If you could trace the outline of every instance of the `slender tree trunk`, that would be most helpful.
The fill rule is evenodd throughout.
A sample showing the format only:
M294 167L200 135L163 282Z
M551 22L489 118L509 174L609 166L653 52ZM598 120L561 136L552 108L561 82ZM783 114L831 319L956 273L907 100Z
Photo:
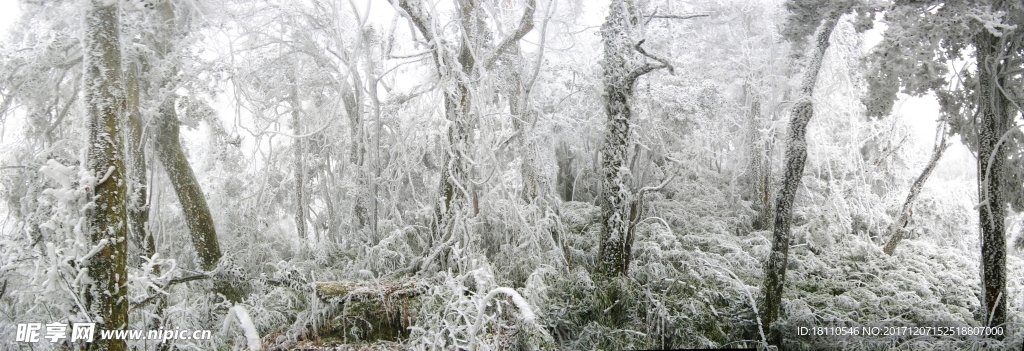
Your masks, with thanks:
M305 194L305 167L304 150L305 144L302 136L301 111L300 101L298 97L297 80L295 76L297 72L292 75L292 86L290 100L292 106L291 115L291 128L295 134L294 143L294 153L295 203L296 209L295 218L298 237L302 240L309 240L306 226L307 212Z
M376 210L374 204L368 204L372 199L375 203L374 191L367 191L376 175L368 169L367 156L366 124L363 114L363 96L359 87L361 80L357 67L353 64L349 67L354 85L350 85L342 81L341 90L341 96L350 124L350 135L351 145L349 160L354 169L354 176L357 182L357 188L354 196L352 209L356 224L355 229L360 230L371 224L376 225L370 214L371 210Z
M529 82L524 82L522 71L524 66L519 43L515 42L508 53L507 61L511 61L510 85L508 89L509 109L513 119L513 124L516 129L516 149L521 153L522 159L520 166L520 174L523 182L520 196L526 203L532 203L540 194L540 176L534 164L537 156L536 145L530 137L537 116L528 108L530 87L526 86Z
M931 158L922 172L912 185L897 220L890 225L887 231L887 235L891 238L883 250L887 255L892 255L897 246L904 236L906 232L905 228L909 221L912 214L912 209L913 203L918 195L946 149L948 148L949 144L946 140L945 131L944 129L939 131L942 133L941 138L936 145Z
M127 277L126 264L127 252L126 183L123 157L122 114L125 108L124 90L121 80L120 29L118 4L97 0L92 0L85 14L85 64L84 87L87 115L89 119L89 147L87 155L87 167L98 179L94 189L94 206L88 210L88 233L91 245L103 248L87 262L89 281L84 287L84 306L91 319L97 322L96 329L103 330L124 329L128 322ZM86 350L126 350L126 343L122 340L109 340L97 338L93 342L84 344Z
M771 173L770 142L766 137L761 135L761 96L748 84L746 88L747 93L751 100L749 113L750 117L749 133L750 141L750 160L749 164L750 176L750 185L749 192L753 198L757 214L752 224L753 229L762 230L769 229L772 212L770 178Z
M135 242L138 248L144 250L146 257L152 257L156 252L154 239L147 231L149 212L147 201L148 197L147 170L143 137L143 130L139 108L139 99L140 89L138 85L138 75L139 67L138 63L131 63L125 71L127 125L126 130L126 169L128 173L128 204L127 208L131 241ZM159 267L155 267L155 272L159 275Z
M813 92L820 67L829 44L829 38L843 11L834 10L823 19L814 37L814 47L812 55L808 56L808 62L801 85L801 98L792 108L785 158L784 176L781 189L776 197L776 202L772 249L765 266L765 273L760 311L763 330L770 330L770 326L779 316L787 266L791 231L792 209L797 190L802 179L807 153L806 132L807 126L813 115Z
M465 162L469 157L468 153L471 148L470 134L473 128L472 123L468 120L470 112L468 88L462 80L458 80L453 90L445 93L444 102L446 113L446 117L449 121L444 159L444 163L441 170L438 201L435 205L434 232L445 241L453 235L456 215L461 211L468 194L469 177Z
M1010 114L1010 102L1002 92L1000 86L1007 86L1007 82L1000 74L1004 69L1005 62L1001 61L1003 38L996 37L987 30L980 29L974 39L975 52L978 69L978 85L976 89L978 154L979 207L979 220L981 236L981 267L983 291L982 304L985 310L983 324L989 326L998 326L1006 323L1006 243L1004 222L1006 213L1004 169L1006 145L999 145L999 140L1012 126L1013 118Z

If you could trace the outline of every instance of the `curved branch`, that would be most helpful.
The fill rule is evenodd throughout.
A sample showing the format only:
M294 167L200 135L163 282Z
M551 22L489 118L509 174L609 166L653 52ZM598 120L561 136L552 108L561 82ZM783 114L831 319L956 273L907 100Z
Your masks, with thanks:
M662 58L648 53L642 48L642 44L644 43L646 39L641 40L634 46L635 50L647 57L648 57L658 62L667 67L670 73L674 75L674 67L669 63L667 59Z

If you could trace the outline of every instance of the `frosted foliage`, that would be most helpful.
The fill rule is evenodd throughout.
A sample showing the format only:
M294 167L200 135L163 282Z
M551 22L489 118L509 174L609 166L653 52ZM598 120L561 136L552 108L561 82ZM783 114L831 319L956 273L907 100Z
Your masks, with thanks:
M175 350L585 350L763 348L774 339L760 304L784 172L789 116L806 108L799 88L803 67L795 50L814 46L792 42L790 15L802 21L797 31L813 30L829 6L862 2L790 0L659 1L615 0L619 12L609 17L608 4L583 1L218 1L118 0L125 108L122 131L138 130L143 141L125 163L129 193L129 209L150 211L138 221L130 217L127 280L128 330L212 330L213 340L170 340ZM793 196L789 254L776 329L787 343L777 349L1010 349L1021 344L1024 333L974 342L955 338L903 338L879 348L829 337L800 337L790 332L799 327L880 323L982 325L980 243L974 157L957 138L913 204L899 249L891 256L881 252L908 191L930 155L931 131L916 130L930 116L897 99L895 113L867 118L863 99L870 91L862 50L876 32L857 32L872 18L904 30L882 15L860 7L837 22L814 83L813 112L806 133L806 166ZM109 1L21 1L22 14L0 46L0 333L0 349L65 350L81 345L14 342L18 323L84 322L86 263L107 253L113 241L90 242L85 218L97 209L91 191L114 171L86 172L82 150L88 148L84 91L99 81L82 79L99 52L83 52L82 5ZM203 269L189 223L200 217L173 185L191 168L198 190L184 196L205 199L222 256L211 270ZM952 14L944 31L973 29L1019 39L1023 22L981 8ZM1024 324L1024 259L1019 251L1007 251L1008 329ZM180 166L168 172L160 158L158 128L176 126ZM613 248L633 247L615 253L621 275L602 274L601 232ZM1007 232L1024 233L1024 213L1009 212ZM134 340L128 349L160 349L152 340ZM898 40L900 49L928 37L930 32ZM976 96L954 94L946 97L968 107ZM1011 78L1002 87L1019 96L1021 87ZM229 301L226 286L238 291L241 302ZM968 135L976 125L961 123L955 130ZM527 31L521 40L505 41L520 28ZM918 67L938 72L942 62ZM976 3L946 3L958 10ZM971 36L946 38L950 46ZM645 71L667 63L675 68Z

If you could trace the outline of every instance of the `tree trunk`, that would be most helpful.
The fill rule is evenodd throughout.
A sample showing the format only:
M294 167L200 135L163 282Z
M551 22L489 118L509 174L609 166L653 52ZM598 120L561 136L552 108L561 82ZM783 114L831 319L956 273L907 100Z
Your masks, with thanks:
M124 329L128 322L127 278L126 263L127 254L126 183L123 159L122 113L125 107L125 97L121 80L120 31L118 4L97 0L92 0L85 14L85 101L89 123L89 147L87 155L87 167L98 179L94 189L94 206L88 210L88 233L91 245L103 248L87 262L89 281L83 288L85 308L91 319L97 322L96 329L103 330ZM86 350L126 350L126 343L122 340L107 340L97 337L93 342L84 344Z
M750 148L750 154L749 168L750 172L748 193L752 196L755 209L757 213L752 224L753 230L764 230L769 228L772 214L771 193L771 141L766 137L761 135L761 96L747 83L745 90L750 99L750 124L749 128Z
M1006 211L1004 169L1006 147L998 142L1010 130L1014 118L1009 114L1010 102L1002 92L1000 86L1007 86L1008 81L999 74L1004 71L1005 62L1000 60L1003 45L1000 38L983 29L979 29L974 41L977 66L978 85L976 89L978 154L979 208L979 218L981 237L981 271L983 289L982 304L985 313L982 323L987 326L1000 326L1006 322L1006 243L1004 222Z
M763 299L760 306L762 329L769 332L771 324L779 317L790 243L790 229L794 199L801 181L807 154L806 134L807 126L813 115L813 92L820 67L829 44L829 38L843 12L835 9L823 19L814 37L814 51L808 58L808 62L801 85L801 96L799 101L793 106L788 135L784 175L782 187L777 195L775 213L772 248L765 266L765 275L762 290Z
M604 86L604 107L607 119L603 144L601 150L602 187L599 202L602 209L602 227L599 240L598 272L610 277L626 275L631 259L631 248L633 243L632 224L640 209L635 200L636 195L628 188L630 173L627 167L628 150L632 144L630 128L631 110L630 101L636 81L640 76L660 68L672 68L664 62L658 65L646 63L639 43L633 42L633 35L639 22L639 12L632 0L613 0L610 6L609 14L601 30L604 47L603 80Z
M933 154L925 168L909 189L908 195L903 205L898 219L890 225L887 231L887 235L891 238L883 250L887 255L892 255L895 249L904 236L906 232L905 228L912 214L912 205L931 173L937 165L942 155L949 145L946 138L944 129L940 129L941 138L936 145Z
M353 82L357 85L350 85L343 81L341 85L341 98L350 123L350 138L351 146L349 160L354 169L357 188L352 200L353 204L352 209L355 220L355 230L360 230L373 223L375 231L376 223L370 211L376 212L376 206L370 202L375 202L375 191L368 191L375 189L370 185L374 180L375 174L369 170L367 163L367 155L366 130L362 104L363 100L361 89L357 86L362 83L360 76L354 64L350 69Z
M440 76L453 81L453 86L444 90L445 117L449 122L445 147L444 163L442 167L437 201L435 205L432 232L445 242L453 235L456 215L461 212L464 200L468 194L468 174L465 162L471 149L471 133L475 126L471 119L470 94L467 79L474 70L475 58L470 47L473 39L465 37L474 35L475 2L468 1L461 4L459 11L465 31L458 48L438 48L434 50L434 60ZM433 20L421 7L419 3L407 0L399 0L398 4L410 17L414 25L429 42L435 42L435 35L432 29ZM457 52L455 57L450 53Z
M139 249L144 250L146 257L152 257L156 252L154 239L147 231L149 208L147 202L148 196L147 169L143 139L143 130L139 108L139 99L140 89L138 83L139 63L130 63L125 71L127 125L126 130L126 146L125 150L126 160L126 169L128 173L128 200L127 209L131 242L135 243ZM154 267L155 273L159 275L159 267Z
M298 97L297 80L293 72L292 81L292 86L290 100L292 106L291 115L291 128L295 134L294 141L294 154L295 202L296 210L295 217L297 233L298 237L302 240L309 240L306 225L307 214L305 194L305 181L304 138L302 137L301 110L300 102Z
M159 120L156 124L156 151L161 163L165 169L181 204L187 225L190 230L193 243L200 260L201 266L206 272L214 269L222 255L217 238L214 223L203 193L179 141L179 123L175 109L173 98L168 98L160 107Z
M157 155L167 174L176 193L183 210L185 220L191 234L191 239L203 270L212 272L217 266L222 256L212 216L199 183L179 142L179 124L173 98L167 98L160 107L155 133L155 142ZM237 302L241 299L238 291L225 281L215 280L214 291L222 294L232 302Z
M182 207L184 218L191 234L191 239L199 260L202 269L206 271L214 270L222 256L212 215L206 202L205 197L184 152L181 147L179 139L179 122L175 109L173 98L167 98L159 109L159 119L156 124L155 137L157 155L167 174Z

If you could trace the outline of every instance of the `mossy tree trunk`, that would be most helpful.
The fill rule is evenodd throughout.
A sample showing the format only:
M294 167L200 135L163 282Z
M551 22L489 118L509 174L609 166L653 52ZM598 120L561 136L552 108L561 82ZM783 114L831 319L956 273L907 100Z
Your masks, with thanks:
M161 99L155 123L150 123L153 129L154 147L157 158L165 170L182 208L186 224L189 229L192 243L198 257L200 266L204 271L212 271L217 267L222 255L213 219L204 194L179 141L179 122L175 105L175 94L168 96L154 96ZM162 21L154 32L157 36L151 37L149 43L156 53L155 60L174 60L169 56L175 54L175 43L170 40L178 33L174 10L170 2L163 2L156 7ZM241 293L225 279L215 279L214 284L214 292L224 295L229 301L236 302L241 300ZM156 86L168 86L173 81L173 74L160 78ZM171 73L177 69L172 67Z
M790 244L792 212L795 196L801 182L807 154L806 132L808 124L814 114L813 93L820 67L829 44L831 34L843 12L838 10L832 10L821 22L813 39L814 49L808 59L800 89L801 95L792 109L785 156L784 175L776 200L772 248L765 266L764 282L761 290L763 298L759 309L763 330L770 331L771 324L779 318Z
M85 60L84 91L89 130L89 148L87 152L87 167L98 179L94 189L94 206L88 210L88 234L91 245L103 247L87 262L89 281L84 287L84 306L91 319L97 322L96 329L103 330L124 329L128 322L127 278L126 263L127 254L126 181L125 176L122 128L124 124L125 96L121 80L120 25L117 3L96 0L92 0L85 11ZM97 338L93 342L84 344L86 350L126 350L126 343L122 340L109 340Z
M203 269L209 271L215 269L222 255L217 238L213 219L204 195L184 152L181 147L179 140L179 124L173 98L167 98L159 108L159 120L155 125L155 142L157 155L167 174L182 206L186 223L191 233L191 238L200 262Z
M987 326L1000 326L1006 322L1006 244L1004 220L1006 216L1005 177L1006 172L1004 168L1007 148L1001 140L1013 126L1015 116L1011 115L1011 103L1004 94L1001 87L1010 86L1007 78L1002 72L1006 71L1005 38L997 37L988 30L979 29L973 39L975 48L978 84L975 96L977 109L976 117L978 149L979 213L981 240L982 306L984 311L982 323ZM996 1L993 11L1002 7L1002 1Z
M604 88L604 108L607 120L601 152L602 186L599 202L602 209L602 228L599 240L598 272L610 277L623 276L627 273L631 258L631 250L633 242L632 223L639 210L637 206L636 196L628 186L630 173L627 166L628 151L632 145L630 126L632 115L630 103L637 78L659 68L671 68L664 60L658 64L647 63L640 45L643 41L636 42L634 37L638 31L640 14L633 0L613 0L610 6L609 14L601 30L604 48L603 78Z

